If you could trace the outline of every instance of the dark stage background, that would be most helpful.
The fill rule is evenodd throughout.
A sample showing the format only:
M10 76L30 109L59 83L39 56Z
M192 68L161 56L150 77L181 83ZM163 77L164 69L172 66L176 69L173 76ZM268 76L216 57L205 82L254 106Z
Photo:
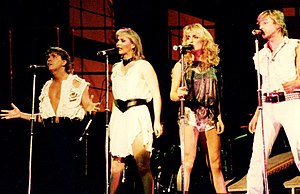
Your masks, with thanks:
M173 46L168 44L168 9L177 10L186 14L214 21L216 42L220 45L221 53L221 62L220 67L223 81L222 92L222 103L221 107L226 130L222 136L222 152L224 173L227 179L240 175L246 172L251 150L252 136L248 131L246 127L257 105L257 79L252 60L255 51L254 38L250 32L256 27L256 17L262 10L274 8L295 8L294 16L287 17L287 21L290 37L300 38L300 5L298 0L276 0L256 0L239 2L214 0L207 1L191 0L144 0L114 0L106 3L113 2L115 25L116 29L123 26L129 26L136 30L142 37L145 55L154 67L159 79L163 103L162 120L166 129L163 137L154 141L153 161L154 175L158 174L157 167L162 167L163 177L162 183L164 188L169 186L169 181L180 165L180 161L177 119L177 111L180 104L169 101L170 77L171 69L175 63L168 56L169 49ZM32 102L33 72L28 69L29 64L45 64L43 54L49 46L56 45L63 47L73 55L95 58L95 51L113 46L112 44L102 45L90 40L77 39L78 48L74 51L72 47L72 40L69 17L69 1L63 0L16 0L12 1L4 0L0 8L0 63L1 67L0 76L0 109L9 109L12 101L24 112L31 112ZM0 165L0 194L19 194L27 192L30 130L30 123L22 120L0 120L0 152L1 156ZM89 128L88 141L81 142L84 149L87 142L88 164L88 173L85 180L82 184L88 187L86 193L105 193L105 127L106 117L105 112L98 112ZM37 97L43 84L50 76L44 68L36 72L36 93ZM201 173L194 176L194 188L207 186L208 182L206 175ZM274 153L289 149L283 133L274 148ZM201 160L194 169L203 168ZM104 62L104 58L95 59ZM118 60L114 57L111 61Z

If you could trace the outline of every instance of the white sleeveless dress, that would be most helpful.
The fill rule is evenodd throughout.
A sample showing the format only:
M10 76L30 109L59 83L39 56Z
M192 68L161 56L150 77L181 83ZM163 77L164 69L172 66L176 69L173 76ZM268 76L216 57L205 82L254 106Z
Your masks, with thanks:
M111 115L109 124L110 150L112 156L125 157L133 154L132 148L132 144L138 134L143 133L143 143L147 151L152 152L153 134L153 127L149 110L146 105L141 105L132 107L123 113L115 106ZM112 83L112 90L114 99L119 99L125 101L129 99L139 98L144 99L148 102L152 100L152 96L151 92L142 76L143 66L139 64L146 61L138 60L128 71L125 75L121 70L122 62L116 63L113 68L111 77Z

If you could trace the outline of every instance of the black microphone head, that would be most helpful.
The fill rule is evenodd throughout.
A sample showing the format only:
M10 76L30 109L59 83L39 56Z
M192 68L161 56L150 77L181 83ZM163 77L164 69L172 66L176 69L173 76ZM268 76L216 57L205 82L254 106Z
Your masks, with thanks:
M191 44L187 45L186 49L189 50L193 50L194 48L195 47Z
M27 67L30 69L34 69L43 68L47 68L47 65L42 65L32 64Z
M114 48L112 48L104 50L98 51L97 54L99 56L101 56L114 53L118 50L117 49L115 46Z
M194 46L191 44L187 45L175 45L173 46L173 50L177 51L178 50L190 50L194 49Z
M263 34L263 31L260 29L254 29L253 31L252 29L252 34L255 35L259 35Z
M36 73L39 72L45 72L47 70L48 72L48 66L46 65L32 64L31 64L27 67L28 69L28 71Z

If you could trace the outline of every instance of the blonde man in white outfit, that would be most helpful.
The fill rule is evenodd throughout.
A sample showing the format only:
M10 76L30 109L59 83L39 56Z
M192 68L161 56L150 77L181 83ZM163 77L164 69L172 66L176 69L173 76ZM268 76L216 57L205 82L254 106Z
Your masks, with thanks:
M256 70L259 66L259 71L262 77L262 112L263 116L262 118L258 107L249 125L249 131L254 134L253 150L247 177L247 194L264 194L264 189L263 172L264 168L262 132L264 136L266 157L269 158L274 142L282 126L287 136L296 165L300 172L300 129L299 131L300 122L300 47L299 40L288 38L288 34L283 13L278 10L267 10L258 15L257 22L262 33L262 38L267 39L267 41L263 48L259 51L259 57L254 56ZM260 119L263 118L263 126Z

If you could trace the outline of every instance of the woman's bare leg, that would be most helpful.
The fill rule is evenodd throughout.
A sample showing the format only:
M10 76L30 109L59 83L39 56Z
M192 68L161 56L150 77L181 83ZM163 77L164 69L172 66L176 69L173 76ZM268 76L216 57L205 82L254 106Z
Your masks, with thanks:
M198 135L199 133L196 129L195 131L193 126L185 125L184 132L185 130L184 137L184 171L183 175L184 181L184 191L189 191L190 181L190 177L191 173L194 163L196 157L197 147ZM177 177L177 190L180 191L182 190L182 166L181 166L178 172ZM180 132L180 140L182 135L181 130Z
M137 166L139 174L141 178L142 184L143 184L144 194L154 194L154 181L151 170L150 161L150 152L146 151L146 150L143 144L143 136L141 132L136 138L133 144L133 153Z
M209 169L210 169L212 181L217 194L218 193L227 193L227 191L222 171L221 156L220 151L221 153L221 146L220 137L217 133L215 129L211 129L213 130L210 130L200 134L200 137L201 147L206 157Z
M115 194L119 186L121 176L125 166L125 164L121 162L121 158L112 158L111 167L110 184L110 194Z

